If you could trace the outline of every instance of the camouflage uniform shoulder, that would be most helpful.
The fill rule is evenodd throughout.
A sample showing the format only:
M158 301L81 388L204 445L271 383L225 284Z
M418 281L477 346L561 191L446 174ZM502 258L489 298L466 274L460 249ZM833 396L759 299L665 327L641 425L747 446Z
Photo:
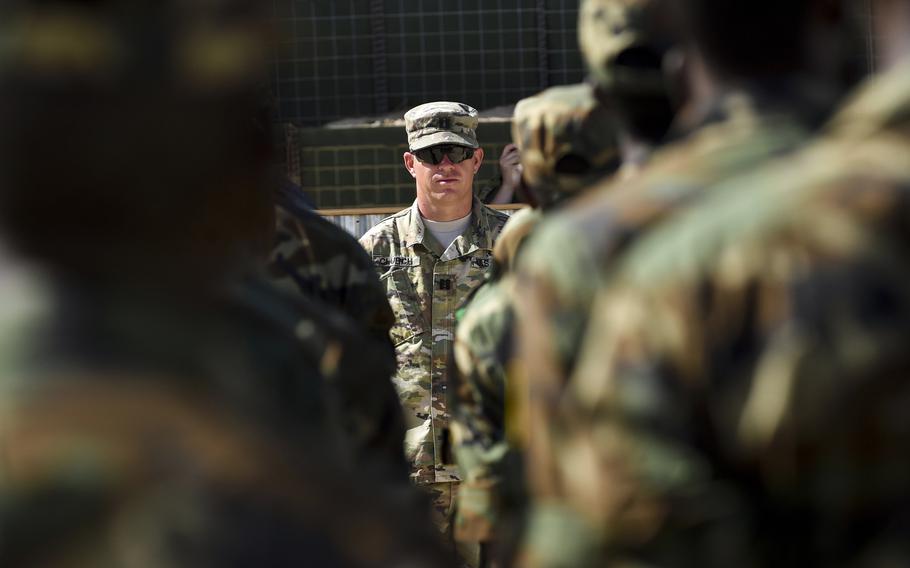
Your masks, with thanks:
M283 289L297 291L314 299L321 300L339 309L362 326L379 341L384 341L395 320L383 290L377 279L372 260L355 238L320 215L279 194L276 209L276 235L267 270L273 282Z
M482 203L475 198L474 203L473 212L482 216L481 226L485 224L487 229L497 236L510 218L508 214L494 209L487 205Z
M577 200L591 206L573 206L546 216L539 224L528 238L516 263L516 270L522 275L547 275L548 279L552 278L557 290L570 290L579 286L586 287L595 285L592 270L596 265L594 241L599 235L602 224L607 221L603 213L606 208L592 195L585 195ZM565 301L573 304L571 297L565 297Z
M306 209L289 207L283 204L279 203L276 210L277 220L277 228L280 238L282 233L291 235L302 240L309 245L309 249L316 258L320 259L340 254L344 255L347 261L358 268L371 266L368 256L358 244L357 240L345 230L327 220L316 212Z
M504 273L511 272L519 251L529 235L542 220L543 214L541 210L529 207L515 211L503 228L494 247L494 259Z
M415 204L383 219L367 231L359 240L361 246L365 248L368 253L372 252L374 246L384 241L395 242L402 242L406 237L405 235L414 229L415 223L419 222L419 215Z
M555 252L572 244L572 255L585 249L589 268L597 266L604 270L612 270L604 263L618 254L618 250L652 224L680 206L685 206L704 189L731 175L750 170L765 162L788 154L809 140L810 132L807 124L797 115L758 107L747 94L735 94L727 97L719 107L721 115L687 137L658 151L640 173L630 178L618 175L600 181L585 195L569 204L565 209L543 224L539 233L529 246L528 257L532 260L545 255L550 263Z
M502 279L484 284L474 295L461 314L456 333L457 338L473 344L479 339L488 341L493 341L500 336L505 329L506 322L501 316L503 312L510 311L512 302L511 280L508 276Z

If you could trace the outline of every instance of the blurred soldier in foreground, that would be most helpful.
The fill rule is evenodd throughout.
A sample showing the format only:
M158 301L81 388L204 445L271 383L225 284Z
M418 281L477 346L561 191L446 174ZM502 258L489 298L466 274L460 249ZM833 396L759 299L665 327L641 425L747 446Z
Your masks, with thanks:
M528 373L530 414L529 477L538 509L528 539L528 566L563 566L570 562L596 561L597 553L588 547L586 528L579 525L577 513L566 500L566 485L573 482L571 464L578 459L562 441L563 421L575 419L560 410L560 399L575 362L594 296L614 262L638 236L697 200L707 186L740 173L773 157L787 154L802 145L828 110L837 93L826 73L835 66L817 54L837 55L824 41L838 29L838 19L829 17L828 2L749 2L735 5L711 0L676 0L661 10L662 14L676 14L686 34L687 73L692 100L680 115L674 141L657 152L634 179L609 181L540 228L531 239L519 263L521 356ZM769 43L760 30L776 29L774 41ZM584 12L592 17L604 17L610 10ZM637 3L637 9L648 10L647 3Z
M506 436L507 392L506 370L512 358L514 316L511 272L514 260L526 235L535 227L542 214L540 209L527 208L515 213L506 225L494 248L494 268L486 282L474 292L466 308L459 310L455 354L459 377L452 422L453 446L463 479L456 510L456 540L484 543L484 557L492 564L492 556L502 556L503 551L492 550L495 544L514 545L519 511L524 502L523 473L516 450ZM513 119L513 137L524 159L523 176L535 201L548 209L615 168L618 161L613 116L594 100L589 84L553 88L518 103Z
M699 205L648 234L628 251L614 270L613 281L598 297L579 363L561 407L567 497L599 544L600 563L673 566L902 566L910 564L910 420L908 416L910 356L910 224L910 113L910 3L905 0L873 1L874 29L884 73L860 88L837 113L817 142L795 156L711 188Z
M0 566L439 566L440 561L424 536L373 490L362 492L337 463L320 370L333 367L332 348L312 359L293 335L298 311L267 288L231 284L260 251L267 251L273 219L267 175L270 136L253 116L268 44L255 2L160 0L156 2L0 2L0 229L20 261L3 254L3 285L15 301L0 309L0 444Z
M404 154L405 165L416 181L417 197L413 206L380 222L363 236L360 242L372 257L397 319L390 333L398 356L399 371L393 380L405 412L407 428L405 450L413 481L432 495L436 526L450 538L455 495L460 477L450 450L448 396L453 372L449 365L455 330L455 310L491 270L493 244L508 217L484 206L473 195L472 181L484 157L476 138L477 111L463 103L433 102L413 108L404 115L410 150ZM475 552L462 551L467 559Z
M387 345L392 352L389 332L395 320L383 288L379 284L371 259L353 237L309 208L305 203L299 190L284 185L276 190L276 242L269 259L269 274L282 289L294 290L338 308L360 325L381 344Z
M330 389L335 395L335 407L354 466L363 475L367 469L406 483L408 472L403 449L405 430L403 415L391 379L396 370L396 361L389 333L395 318L371 260L356 239L303 204L302 195L287 187L280 187L275 193L276 235L267 267L267 275L276 286L293 296L302 295L321 307L322 312L339 311L335 318L320 317L312 313L303 314L297 328L312 328L309 337L300 337L306 344L332 342L338 348L338 372L327 377Z

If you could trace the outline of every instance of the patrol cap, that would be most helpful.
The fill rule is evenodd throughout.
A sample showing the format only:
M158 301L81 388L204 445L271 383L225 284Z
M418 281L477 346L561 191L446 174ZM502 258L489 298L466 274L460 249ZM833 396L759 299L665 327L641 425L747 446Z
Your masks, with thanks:
M668 44L666 29L662 27L663 20L660 16L660 0L582 0L579 12L578 28L579 46L589 74L589 79L599 88L609 92L655 93L665 90L664 79L660 67L662 52ZM653 60L652 64L642 64L642 55ZM636 57L635 63L624 60L634 53Z
M478 122L478 112L470 106L462 103L441 101L422 104L409 110L404 117L410 151L414 151L437 145L446 144L460 145L472 148L479 148L476 136L476 129Z
M612 114L596 100L591 86L586 83L550 88L534 96L519 101L514 112L512 131L513 140L520 149L524 180L544 206L554 203L563 197L576 192L618 166L619 158L616 136L617 129Z

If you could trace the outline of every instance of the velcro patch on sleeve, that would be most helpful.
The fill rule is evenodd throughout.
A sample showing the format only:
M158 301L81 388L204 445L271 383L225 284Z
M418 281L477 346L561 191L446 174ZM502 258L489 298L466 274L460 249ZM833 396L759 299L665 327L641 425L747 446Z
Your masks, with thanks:
M471 263L474 268L485 270L490 268L492 262L490 258L476 257L471 259Z

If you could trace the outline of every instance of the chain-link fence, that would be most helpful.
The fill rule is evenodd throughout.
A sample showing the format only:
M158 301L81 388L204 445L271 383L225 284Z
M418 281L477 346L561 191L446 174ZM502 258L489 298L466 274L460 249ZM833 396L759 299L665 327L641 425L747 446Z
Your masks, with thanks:
M584 74L576 36L579 0L273 0L275 15L283 40L274 65L273 89L278 105L278 121L297 126L287 126L288 176L310 194L320 208L408 204L414 197L414 184L401 163L406 143L403 125L368 125L365 117L399 118L407 109L429 100L458 100L481 110L506 107L549 86L579 82ZM857 0L851 5L859 37L854 48L857 66L874 69L876 60L871 28L871 9L868 0ZM481 126L479 134L488 156L477 180L483 184L497 173L497 157L509 139L508 123ZM347 128L319 128L327 123L346 120ZM508 108L487 114L508 116Z
M579 0L273 0L275 16L282 39L273 74L273 90L278 103L279 120L312 127L341 119L400 112L430 100L456 100L483 109L512 104L547 87L581 81L584 73L575 35Z

